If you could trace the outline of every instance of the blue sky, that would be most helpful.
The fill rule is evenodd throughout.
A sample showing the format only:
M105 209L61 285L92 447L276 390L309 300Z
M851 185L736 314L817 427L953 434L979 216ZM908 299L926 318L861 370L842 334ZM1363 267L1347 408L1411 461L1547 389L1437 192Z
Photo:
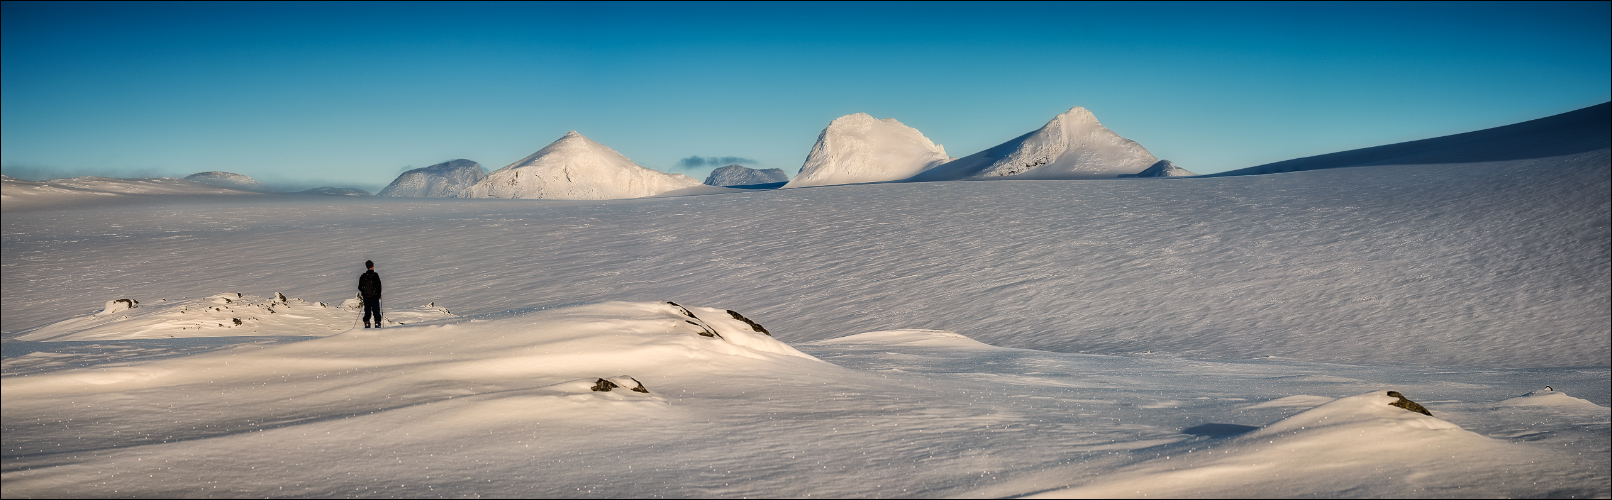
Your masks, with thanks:
M4 3L0 37L0 170L20 178L54 175L175 176L222 169L289 186L338 185L378 190L404 169L467 157L494 171L575 129L646 167L703 177L713 166L689 157L748 160L748 166L796 172L821 129L837 116L861 111L914 126L955 156L964 156L1033 130L1070 106L1087 106L1107 127L1192 171L1210 173L1298 157L1474 130L1537 118L1612 100L1612 3L1118 3L926 3L648 4L622 3Z

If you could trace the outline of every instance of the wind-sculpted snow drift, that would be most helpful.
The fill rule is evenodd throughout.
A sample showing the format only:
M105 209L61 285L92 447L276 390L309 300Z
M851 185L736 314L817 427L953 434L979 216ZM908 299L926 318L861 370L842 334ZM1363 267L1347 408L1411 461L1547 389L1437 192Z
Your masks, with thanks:
M943 147L932 142L916 129L903 124L893 118L879 120L865 113L857 113L836 118L822 131L797 176L786 184L784 188L891 181L903 179L950 160Z
M486 179L488 174L474 161L458 159L422 168L410 170L402 174L376 196L392 197L456 198L461 196L472 186Z
M530 156L489 174L487 178L465 190L465 197L478 198L561 199L586 199L593 200L647 197L682 189L703 186L698 180L679 174L664 173L639 166L616 151L572 131Z
M1606 492L1604 459L1560 451L1582 436L1571 430L1607 416L1604 407L1559 396L1483 409L1454 400L1492 392L1486 385L1441 385L1417 370L1249 362L1221 363L1079 355L994 347L952 332L924 330L874 332L803 345L813 355L786 344L734 311L666 302L610 303L513 311L377 330L353 329L323 338L273 345L248 345L220 352L0 378L5 419L4 496L79 496L108 490L138 496L172 496L193 492L224 496L334 496L354 492L394 496L569 496L579 491L630 498L677 492L693 496L1017 496L1031 493L1124 495L1214 492L1261 496L1594 495ZM1400 379L1390 387L1440 396L1435 415L1479 421L1497 415L1551 434L1531 441L1487 438L1452 422L1391 407L1379 383L1353 377ZM1549 370L1529 372L1569 384L1584 383L1584 376ZM1219 423L1230 432L1205 435L1205 421ZM1440 370L1440 380L1465 372Z
M1110 179L1125 175L1135 175L1155 165L1159 160L1139 144L1123 137L1101 125L1088 109L1077 106L1058 116L1039 129L980 152L925 170L910 177L911 181L943 181L947 180L1013 178L1018 179Z

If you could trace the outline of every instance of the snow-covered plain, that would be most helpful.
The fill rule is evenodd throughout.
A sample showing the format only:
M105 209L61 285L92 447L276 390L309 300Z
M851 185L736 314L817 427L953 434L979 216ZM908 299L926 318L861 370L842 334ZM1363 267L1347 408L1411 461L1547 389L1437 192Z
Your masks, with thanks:
M3 496L1061 496L1612 496L1612 372L1608 368L1612 296L1612 158L1604 147L1572 155L1459 164L1341 168L1269 175L1171 180L1025 180L872 184L605 201L343 198L201 194L83 197L69 204L6 202L3 226L3 483ZM363 260L373 259L386 284L387 307L416 316L383 330L341 329ZM209 337L169 337L191 312L231 318L276 304L253 335L216 321ZM1392 389L1427 407L1431 417L1388 406ZM601 378L621 387L595 392ZM134 310L107 302L138 299Z

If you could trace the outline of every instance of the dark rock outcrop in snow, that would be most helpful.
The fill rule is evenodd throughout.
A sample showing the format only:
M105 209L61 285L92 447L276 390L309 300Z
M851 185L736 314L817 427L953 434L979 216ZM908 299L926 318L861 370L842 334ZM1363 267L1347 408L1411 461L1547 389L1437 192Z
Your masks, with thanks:
M196 173L186 176L184 180L190 181L213 186L255 192L269 192L268 188L249 176L228 172L214 171Z
M1397 401L1389 403L1389 405L1405 409L1409 411L1420 413L1429 416L1433 415L1423 406L1406 398L1400 393L1396 391L1387 391L1386 396L1398 398Z
M755 331L770 336L770 332L759 324L747 318L735 311L731 310L726 310L733 318L741 321L749 325Z
M1174 165L1170 160L1159 160L1147 169L1135 174L1122 174L1117 177L1124 178L1149 178L1194 176L1196 174Z
M487 178L487 172L476 162L464 159L458 159L426 167L410 170L402 174L375 196L392 197L456 198L462 197L465 190Z
M629 384L624 382L630 382L630 391L648 394L649 391L641 382L630 376L621 376L611 379L599 378L591 389L596 392L608 392L616 388L627 387Z
M703 183L712 186L741 186L787 182L789 181L787 174L781 169L774 168L761 170L753 169L734 164L713 170Z

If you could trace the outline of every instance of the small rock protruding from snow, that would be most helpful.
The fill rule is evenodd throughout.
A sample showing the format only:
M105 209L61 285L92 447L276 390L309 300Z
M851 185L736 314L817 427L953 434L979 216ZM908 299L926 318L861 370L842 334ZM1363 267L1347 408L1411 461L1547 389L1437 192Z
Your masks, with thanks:
M275 292L274 295L273 303L286 304L289 300L283 293L279 292Z
M821 133L796 177L783 187L787 188L892 181L904 179L952 160L945 152L943 146L933 142L916 129L903 124L893 118L876 119L865 113L857 113L836 118Z
M389 185L375 196L386 197L460 198L468 188L486 179L488 174L477 162L465 159L457 159L422 168L412 169L401 174Z
M230 172L216 171L209 171L192 174L187 176L183 180L219 187L254 192L269 192L268 188L253 178L245 175Z
M1424 414L1428 416L1433 416L1425 407L1413 401L1408 400L1407 398L1397 391L1387 391L1386 396L1398 398L1396 401L1389 403L1389 405L1405 409L1405 410Z
M1197 175L1185 169L1175 165L1170 160L1160 160L1141 172L1133 174L1122 174L1117 177L1126 178L1149 178L1172 177L1183 177L1194 176Z
M1139 144L1123 137L1101 125L1088 109L1077 106L1056 117L1039 129L980 152L932 168L911 177L911 181L936 181L970 179L996 179L1009 177L1031 179L1111 179L1121 175L1140 172L1156 164L1159 160Z
M103 311L97 314L102 315L111 314L136 308L138 307L138 301L134 299L123 298L106 302Z
M647 394L650 392L641 382L632 377L625 375L616 377L608 378L599 378L590 389L595 392L608 392L617 388L627 388L633 392L637 392Z
M642 167L618 152L572 131L533 154L494 172L465 191L464 197L481 198L598 200L646 197L702 185L698 180L684 175L661 172Z
M703 184L714 186L742 186L786 182L790 181L788 175L781 169L774 168L758 170L734 164L713 170Z

